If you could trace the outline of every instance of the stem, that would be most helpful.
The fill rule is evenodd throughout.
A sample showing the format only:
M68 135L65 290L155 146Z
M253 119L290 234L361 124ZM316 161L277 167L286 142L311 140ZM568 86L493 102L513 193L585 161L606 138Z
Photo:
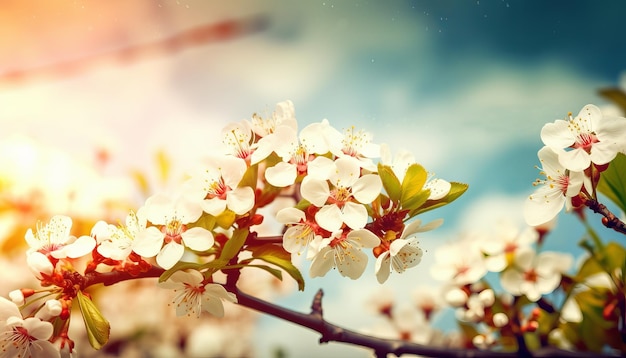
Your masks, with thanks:
M104 286L109 286L120 282L134 279L149 278L158 278L165 270L156 266L152 266L151 268L144 272L134 275L124 271L113 271L104 273L96 272L91 272L85 275L83 282L80 283L81 290L83 290L90 286L98 284L104 284Z
M432 357L477 357L516 357L520 356L518 352L485 351L472 349L458 349L443 347L432 347L400 340L383 339L355 332L327 322L323 317L322 303L323 291L319 289L312 302L311 313L307 314L296 312L249 295L232 286L226 288L236 294L240 305L274 316L310 329L321 334L320 343L324 343L333 341L346 343L372 349L374 354L378 357L386 357L389 353L399 356L403 354L414 354ZM528 356L541 357L594 357L603 356L596 353L578 352L571 352L549 347L531 352L527 352ZM604 356L618 356L608 354Z
M403 354L417 354L422 356L451 358L476 357L518 357L520 352L507 352L467 349L458 349L443 347L432 347L400 340L383 339L359 333L327 322L323 317L323 309L322 305L323 291L319 290L313 300L310 313L306 314L294 311L260 299L240 291L236 286L236 281L230 280L224 287L237 296L238 304L310 329L321 334L320 343L335 342L341 342L372 349L374 354L378 357L386 357L389 353L399 356ZM96 284L112 285L127 280L158 277L166 270L153 266L148 270L136 275L132 275L126 272L114 271L103 273L93 272L86 274L80 284L81 290ZM555 348L549 347L530 352L526 351L528 356L541 357L615 357L619 355L566 351Z
M605 217L602 220L603 225L618 232L626 235L626 224L618 218L603 204L594 199L589 199L589 198L585 200L585 205L591 209L595 213L600 214Z

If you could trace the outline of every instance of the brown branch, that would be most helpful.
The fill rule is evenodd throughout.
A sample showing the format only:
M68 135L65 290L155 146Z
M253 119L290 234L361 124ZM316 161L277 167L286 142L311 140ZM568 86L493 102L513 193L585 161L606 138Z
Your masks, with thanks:
M319 290L313 300L310 313L306 314L294 311L260 299L240 291L236 286L236 282L231 281L224 286L237 296L238 304L310 329L321 334L319 343L336 342L341 342L372 349L377 357L385 357L390 353L399 356L403 354L415 354L423 356L460 358L469 357L481 358L486 357L518 357L520 352L502 352L489 350L458 349L443 347L432 347L400 340L393 340L374 337L353 331L327 322L323 317L323 309L322 305L323 291ZM161 268L154 266L149 269L134 276L127 272L114 271L103 273L93 272L85 275L80 284L82 290L93 285L101 284L108 286L127 280L147 278L157 278L165 271ZM549 347L527 353L531 357L616 357L619 355L604 354L602 355L590 352L573 352L561 350L553 347Z
M266 314L274 316L310 329L321 334L320 343L324 343L333 341L351 344L372 349L377 357L386 357L389 352L398 356L405 354L414 354L433 357L474 357L478 358L485 357L519 357L519 352L505 352L447 348L448 347L432 347L404 341L384 339L363 334L329 323L323 318L321 301L323 294L322 289L315 295L312 306L311 313L307 314L294 311L257 298L244 293L235 287L231 286L226 288L237 295L239 304ZM585 352L571 352L549 347L528 353L534 357L580 357L619 356L608 354L602 355L597 353Z
M80 284L82 290L94 285L101 284L108 286L124 281L145 278L157 278L166 270L155 266L150 267L152 268L138 274L130 274L129 272L121 271L113 271L104 273L96 272L87 273Z
M584 204L595 213L603 215L602 221L603 225L618 232L626 235L626 224L618 218L603 204L594 199L586 199Z
M281 235L279 236L275 236L253 237L249 237L246 241L246 245L252 245L275 244L282 244L283 240L283 236Z

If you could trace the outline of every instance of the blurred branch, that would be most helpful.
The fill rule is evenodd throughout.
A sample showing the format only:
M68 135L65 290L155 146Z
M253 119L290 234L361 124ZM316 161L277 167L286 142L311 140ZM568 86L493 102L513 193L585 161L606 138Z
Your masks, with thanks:
M241 291L236 287L236 282L230 281L224 286L237 296L238 304L310 329L321 334L319 343L336 342L346 343L372 349L377 357L387 357L388 353L398 356L405 354L415 354L423 356L453 358L473 357L477 358L488 357L518 357L520 352L503 352L491 350L461 349L442 347L427 346L400 340L383 339L356 332L330 323L324 319L322 303L323 293L321 289L315 294L311 307L311 312L307 314L298 312L263 300L247 294ZM101 284L107 286L127 280L143 278L155 278L160 276L165 270L154 266L148 270L132 276L127 272L113 271L105 273L99 273L95 272L85 275L80 285L82 290L92 285ZM528 356L535 357L616 357L619 355L605 354L600 354L592 352L572 352L550 347L528 352Z
M151 56L162 55L169 55L183 50L187 48L203 45L207 43L226 40L263 30L267 27L268 21L266 17L258 15L253 17L231 20L227 20L217 23L203 25L176 33L163 39L138 45L123 48L72 60L26 69L20 69L0 73L0 83L5 82L14 83L34 79L40 77L64 77L74 75L106 62L130 63L139 61Z
M347 343L372 349L377 357L387 357L388 353L398 356L405 354L414 354L433 357L477 357L519 357L519 352L508 352L488 351L469 349L458 349L443 347L432 347L400 340L392 340L379 338L352 331L327 322L323 317L322 301L323 291L319 290L314 297L310 313L306 314L290 310L246 294L235 287L230 286L226 288L237 295L239 304L310 329L321 334L320 343L325 343L333 341ZM550 347L530 352L530 356L535 357L598 357L603 355L597 353L577 352L566 351ZM607 354L606 356L619 356Z

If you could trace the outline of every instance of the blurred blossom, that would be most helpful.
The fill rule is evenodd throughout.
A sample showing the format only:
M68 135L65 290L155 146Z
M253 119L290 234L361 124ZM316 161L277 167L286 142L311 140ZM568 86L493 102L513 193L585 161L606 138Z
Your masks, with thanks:
M431 267L430 273L435 279L452 283L456 285L462 285L475 282L482 278L487 272L482 254L475 243L466 240L444 245L436 249L435 256L436 263Z
M482 242L481 249L487 256L485 259L485 264L488 270L494 272L500 272L513 262L515 255L519 249L530 248L533 244L537 242L539 236L538 232L534 228L528 227L522 230L518 229L517 225L509 220L501 221L496 224L496 230L493 237Z
M544 252L537 254L533 249L526 249L519 253L515 259L515 266L504 271L501 275L501 284L505 290L514 295L525 295L530 300L534 302L538 300L543 294L547 294L553 291L559 286L561 279L561 274L566 272L572 264L573 260L571 255L554 252Z

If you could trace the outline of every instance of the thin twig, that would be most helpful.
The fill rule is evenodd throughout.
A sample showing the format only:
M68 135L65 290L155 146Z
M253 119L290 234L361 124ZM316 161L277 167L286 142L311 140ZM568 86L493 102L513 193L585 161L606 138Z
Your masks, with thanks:
M587 199L584 204L591 209L595 213L600 214L604 217L602 221L603 225L618 232L626 235L626 224L618 218L603 204L593 199Z
M231 286L227 288L237 296L240 305L277 317L310 329L321 334L320 342L342 342L372 349L377 356L382 357L390 353L399 356L403 354L414 354L433 357L453 357L457 358L468 357L516 357L520 356L518 352L509 352L487 351L467 349L458 349L446 347L434 347L398 340L383 339L363 334L329 323L323 318L321 300L323 295L321 289L314 297L311 313L307 314L294 311L257 298L244 293L237 288ZM619 356L608 354L601 354L585 352L572 352L550 347L528 353L534 357L580 357Z

